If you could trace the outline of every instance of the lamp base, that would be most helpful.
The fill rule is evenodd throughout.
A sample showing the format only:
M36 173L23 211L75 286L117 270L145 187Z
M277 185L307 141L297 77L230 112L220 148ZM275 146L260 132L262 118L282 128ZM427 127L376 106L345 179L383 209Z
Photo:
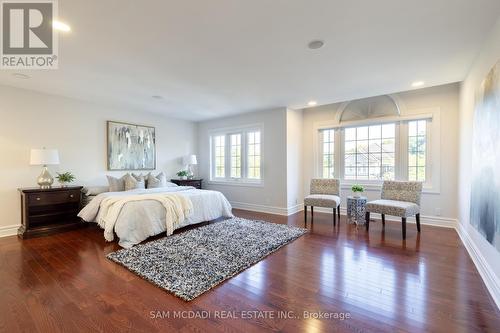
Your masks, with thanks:
M51 188L53 183L54 183L54 179L48 171L47 167L45 165L41 173L37 179L37 182L41 189L49 189Z
M188 175L188 179L192 179L194 178L194 174L192 165L190 163L187 167Z

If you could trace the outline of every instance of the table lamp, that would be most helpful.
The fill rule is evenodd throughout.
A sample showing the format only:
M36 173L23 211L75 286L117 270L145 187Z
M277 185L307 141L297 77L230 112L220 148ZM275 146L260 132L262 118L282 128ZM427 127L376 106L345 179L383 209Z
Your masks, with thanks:
M188 171L188 178L193 178L194 174L192 167L192 165L197 165L197 156L195 155L188 155L183 158L183 164L187 166L186 167Z
M58 150L54 149L31 149L30 160L30 165L44 165L41 173L37 180L38 185L43 189L49 189L54 182L54 178L50 174L47 169L47 165L59 165L59 157Z

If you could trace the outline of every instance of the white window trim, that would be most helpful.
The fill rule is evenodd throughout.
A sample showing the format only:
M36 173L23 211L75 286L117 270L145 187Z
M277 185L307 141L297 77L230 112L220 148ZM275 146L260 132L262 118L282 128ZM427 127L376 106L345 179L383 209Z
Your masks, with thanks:
M434 194L440 194L440 149L441 145L440 138L440 107L422 109L406 110L405 114L400 116L375 118L356 121L342 122L340 125L337 120L332 120L317 122L313 123L313 140L314 178L322 178L322 173L320 161L321 156L320 141L320 131L326 129L342 129L348 127L353 127L374 125L384 123L396 123L396 150L400 154L396 154L395 167L396 180L406 180L408 176L408 121L426 119L431 121L427 121L426 156L426 180L423 186L423 193ZM380 191L381 187L383 181L367 180L344 180L344 162L342 157L344 156L344 148L342 144L344 141L344 130L337 130L335 133L335 168L334 173L336 178L341 179L341 189L349 190L353 184L360 184L364 186L367 191Z
M213 129L208 132L210 140L210 179L207 184L218 185L240 186L255 187L264 187L264 127L262 123L257 123L248 125ZM231 160L231 148L230 135L233 134L242 134L241 141L241 154L242 158L241 163L241 178L232 178L228 177L222 178L214 178L215 172L215 164L213 159L214 155L214 146L213 137L216 136L221 135L225 136L225 174L230 176ZM246 178L247 176L247 133L254 131L260 131L260 179L252 179Z

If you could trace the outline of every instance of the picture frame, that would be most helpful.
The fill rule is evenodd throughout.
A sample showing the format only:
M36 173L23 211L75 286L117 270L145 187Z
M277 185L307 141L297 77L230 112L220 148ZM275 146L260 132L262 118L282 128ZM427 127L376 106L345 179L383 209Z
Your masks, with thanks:
M106 125L107 147L107 171L114 171L137 170L156 170L156 138L155 127L118 121L112 121L108 120Z

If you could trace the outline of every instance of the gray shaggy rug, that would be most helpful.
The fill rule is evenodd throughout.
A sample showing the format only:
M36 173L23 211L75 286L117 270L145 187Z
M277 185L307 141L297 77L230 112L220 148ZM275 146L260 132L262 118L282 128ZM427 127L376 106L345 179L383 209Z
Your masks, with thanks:
M122 265L143 278L189 302L224 281L263 259L283 246L306 233L307 229L300 228L260 221L254 221L241 218L234 218L205 226L136 246L130 249L124 249L108 254L108 258Z

